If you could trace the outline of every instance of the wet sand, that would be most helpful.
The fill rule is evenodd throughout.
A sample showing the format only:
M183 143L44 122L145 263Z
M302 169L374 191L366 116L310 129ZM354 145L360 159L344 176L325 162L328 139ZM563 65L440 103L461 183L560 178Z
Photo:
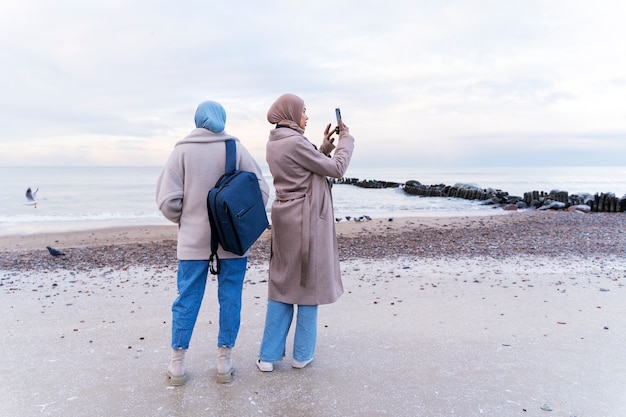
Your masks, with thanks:
M226 386L215 383L217 319L216 282L211 280L187 356L188 380L184 387L170 387L165 376L170 350L171 304L176 295L175 227L144 227L0 238L0 292L5 340L0 347L0 365L6 384L0 395L0 415L9 417L38 415L59 416L257 416L625 416L626 356L626 304L624 300L626 230L624 214L588 214L557 212L529 212L487 217L376 219L369 222L338 223L345 293L337 303L320 308L318 344L314 362L302 371L290 367L291 334L286 357L271 374L262 374L255 366L265 313L268 235L259 240L251 253L244 291L241 329L234 353L236 379ZM64 250L67 256L53 259L44 248L48 245Z

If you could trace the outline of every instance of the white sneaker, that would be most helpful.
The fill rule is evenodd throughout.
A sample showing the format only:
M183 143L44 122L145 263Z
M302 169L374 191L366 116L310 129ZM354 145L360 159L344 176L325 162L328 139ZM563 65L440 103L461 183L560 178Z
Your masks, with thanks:
M273 370L273 363L269 362L265 362L260 360L261 359L257 359L256 364L260 371L265 372L272 372Z
M293 359L292 362L292 367L294 368L301 369L305 367L313 361L313 358L310 359L306 361L300 361Z

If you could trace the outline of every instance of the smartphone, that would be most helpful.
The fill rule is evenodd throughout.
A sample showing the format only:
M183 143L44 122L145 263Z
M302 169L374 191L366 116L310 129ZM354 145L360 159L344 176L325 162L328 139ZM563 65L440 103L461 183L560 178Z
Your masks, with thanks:
M342 126L341 119L342 119L341 114L340 108L336 108L335 110L337 122L337 131L339 132L341 129L341 124Z

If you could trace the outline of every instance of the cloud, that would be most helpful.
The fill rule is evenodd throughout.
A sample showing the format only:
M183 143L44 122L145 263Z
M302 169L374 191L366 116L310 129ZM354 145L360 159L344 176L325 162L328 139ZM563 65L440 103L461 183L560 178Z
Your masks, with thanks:
M483 164L497 159L523 165L529 160L549 162L560 159L571 165L591 161L614 160L626 130L622 101L626 91L626 57L620 53L626 29L622 24L626 6L615 0L591 7L585 1L464 1L366 1L359 3L327 0L306 4L275 0L266 2L140 1L106 1L26 0L0 5L0 89L0 163L63 165L161 165L175 142L192 129L195 105L208 98L220 101L228 111L227 130L245 141L256 158L263 161L268 128L264 113L275 98L287 91L304 97L310 118L307 136L317 143L326 124L334 120L334 108L339 106L358 143L353 164L393 164L396 160L424 164Z

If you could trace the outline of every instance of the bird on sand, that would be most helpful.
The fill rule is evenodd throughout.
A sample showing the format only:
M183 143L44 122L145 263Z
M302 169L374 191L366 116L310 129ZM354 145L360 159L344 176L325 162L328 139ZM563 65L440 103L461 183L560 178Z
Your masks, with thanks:
M61 251L56 249L49 246L47 246L47 248L50 254L55 257L62 256L66 256L64 255L66 254Z
M31 205L35 208L37 207L37 203L36 196L38 189L38 188L34 191L32 191L31 187L28 187L25 194L27 201L28 202L24 204L27 205Z

